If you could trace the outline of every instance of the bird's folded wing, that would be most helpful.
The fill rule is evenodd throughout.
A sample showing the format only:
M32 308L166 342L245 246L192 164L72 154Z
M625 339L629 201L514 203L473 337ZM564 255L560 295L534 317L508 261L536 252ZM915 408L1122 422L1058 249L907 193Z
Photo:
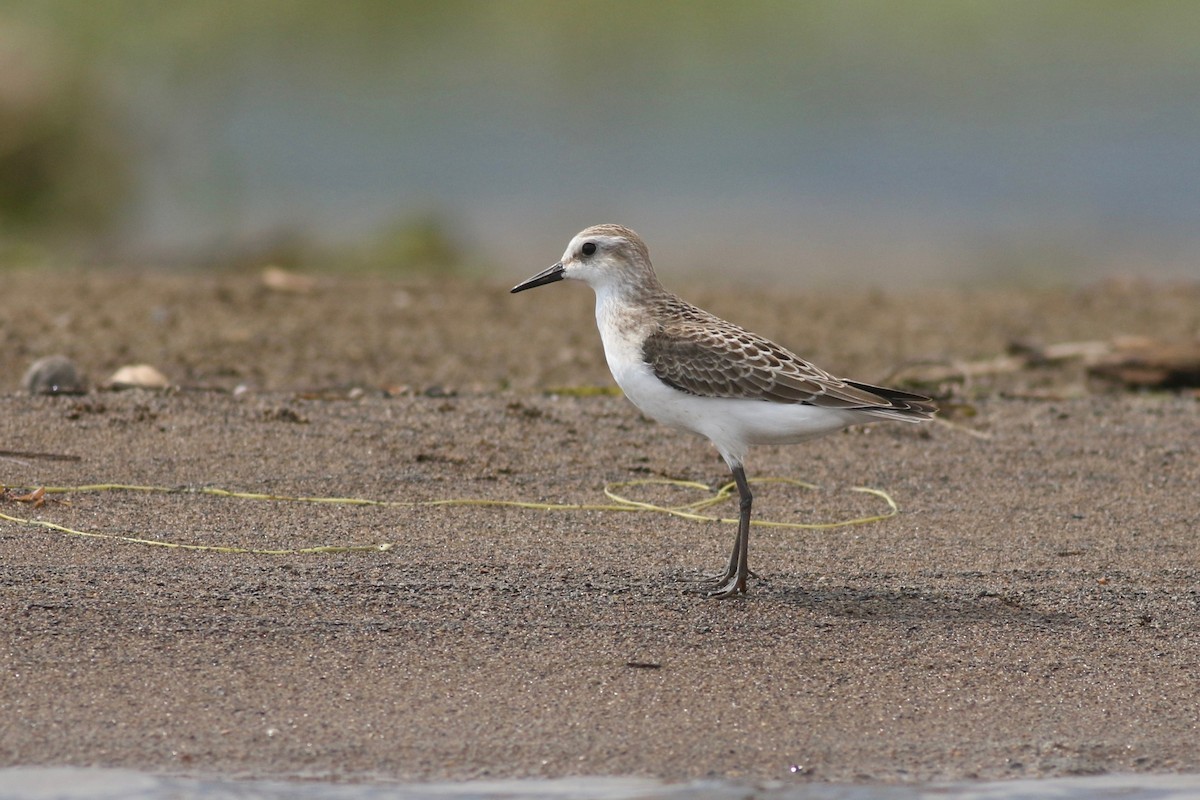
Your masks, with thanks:
M802 403L834 408L867 408L891 405L887 399L865 389L851 385L810 364L779 345L728 323L720 325L684 325L660 328L648 335L643 347L643 358L659 379L679 390L698 396L757 399L780 403Z

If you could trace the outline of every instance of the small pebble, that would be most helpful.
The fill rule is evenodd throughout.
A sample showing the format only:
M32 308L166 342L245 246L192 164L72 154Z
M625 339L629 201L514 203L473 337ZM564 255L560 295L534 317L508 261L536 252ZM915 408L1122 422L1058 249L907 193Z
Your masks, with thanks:
M72 360L63 355L54 355L41 358L34 362L26 372L22 380L22 388L31 394L81 394L87 392L87 381Z
M106 381L106 386L114 389L133 388L165 389L170 387L170 381L159 371L150 365L143 364L139 365L128 365L120 368Z
M270 266L263 270L261 277L262 285L272 291L295 294L309 294L316 288L316 281L313 277L294 273L275 266Z

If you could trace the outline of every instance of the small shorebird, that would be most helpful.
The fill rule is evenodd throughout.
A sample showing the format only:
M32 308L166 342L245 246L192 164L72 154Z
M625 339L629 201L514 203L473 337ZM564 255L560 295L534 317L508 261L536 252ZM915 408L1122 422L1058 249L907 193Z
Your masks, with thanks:
M709 438L730 469L741 497L738 533L727 569L698 592L711 597L728 597L746 592L752 496L742 464L749 445L797 443L849 426L883 419L918 422L930 419L937 409L928 397L834 377L779 345L696 307L664 289L654 273L646 245L637 234L621 225L605 224L586 228L572 239L560 261L511 289L515 293L568 278L589 284L596 295L596 318L610 372L626 396L646 415L662 423Z

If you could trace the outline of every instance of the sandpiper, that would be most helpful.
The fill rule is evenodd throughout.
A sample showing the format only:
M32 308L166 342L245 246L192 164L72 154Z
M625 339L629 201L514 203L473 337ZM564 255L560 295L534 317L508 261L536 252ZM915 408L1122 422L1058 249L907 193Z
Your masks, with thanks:
M596 318L610 372L629 400L646 415L667 425L703 436L712 442L731 471L740 496L739 529L727 568L698 591L704 595L723 598L745 593L749 575L748 548L752 496L742 463L750 445L797 443L852 425L885 419L914 422L929 420L937 409L928 397L839 378L809 363L783 347L690 304L664 289L654 273L646 245L634 231L620 225L606 224L586 228L572 239L559 262L512 288L514 293L565 279L578 279L590 285L596 295Z

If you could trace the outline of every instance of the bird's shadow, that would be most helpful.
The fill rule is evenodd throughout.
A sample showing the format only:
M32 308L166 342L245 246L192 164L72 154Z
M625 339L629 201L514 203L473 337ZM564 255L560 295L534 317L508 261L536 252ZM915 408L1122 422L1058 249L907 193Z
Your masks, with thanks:
M1075 626L1079 622L1075 616L1059 611L1048 611L999 593L970 589L957 592L941 590L897 589L863 589L842 587L814 589L795 588L772 591L772 596L779 602L825 615L866 621L878 619L899 623L1020 621L1026 624L1053 626Z
M910 623L914 625L935 622L971 622L992 623L1015 622L1036 626L1073 627L1081 624L1077 616L1057 610L1048 610L1044 604L1019 593L1008 593L973 585L965 578L962 588L943 588L885 585L882 580L878 586L813 586L812 580L806 583L803 576L778 576L753 581L746 599L806 610L816 617L837 618L867 622L874 620L896 624Z

